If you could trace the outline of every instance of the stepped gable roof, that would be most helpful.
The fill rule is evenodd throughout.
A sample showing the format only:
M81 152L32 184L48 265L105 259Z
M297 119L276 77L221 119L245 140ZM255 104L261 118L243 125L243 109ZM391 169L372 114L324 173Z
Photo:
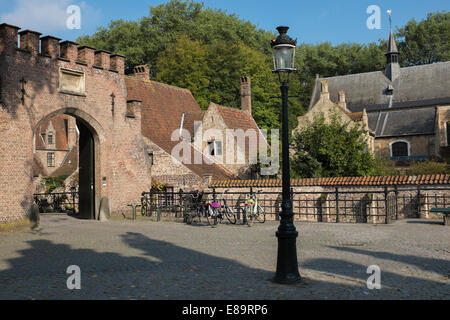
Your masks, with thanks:
M200 107L189 90L176 87L150 80L142 80L129 77L125 80L127 88L129 100L138 100L142 101L141 109L142 111L142 134L151 140L169 154L171 154L173 149L180 141L171 141L172 132L179 131L183 113L198 113L202 112ZM195 164L191 161L192 164L184 164L188 169L200 176L204 174L212 174L214 178L234 178L235 176L223 167L217 164ZM193 146L189 145L192 157L201 155L200 151L195 150Z
M68 131L67 133L68 128L66 128L64 120L68 119L67 115L59 114L43 122L38 129L35 136L35 140L36 150L48 150L45 146L44 142L40 134L46 134L46 131L50 125L50 122L53 127L56 134L54 138L55 144L55 150L60 151L69 151L68 141L67 139Z
M403 68L400 69L400 76L392 82L385 76L384 72L380 71L339 76L317 79L311 100L310 108L316 104L320 97L320 80L327 79L330 96L331 101L338 101L339 91L345 90L347 107L352 112L359 112L366 108L368 112L393 108L404 108L422 106L429 106L450 103L450 61L437 63ZM388 94L387 90L390 84L393 89L392 95Z

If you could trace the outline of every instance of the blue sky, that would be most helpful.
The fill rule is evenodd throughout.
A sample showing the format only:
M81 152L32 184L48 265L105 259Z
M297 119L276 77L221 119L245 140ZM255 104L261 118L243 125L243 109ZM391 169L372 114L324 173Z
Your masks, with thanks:
M409 1L405 0L325 0L317 1L289 0L279 1L257 0L203 0L205 6L224 10L228 13L235 13L241 18L249 21L263 29L276 31L277 25L287 25L291 28L289 33L293 38L297 37L299 42L314 43L329 41L334 44L346 42L368 43L383 38L387 38L389 26L386 10L391 8L394 27L403 25L411 19L422 20L428 12L443 11L450 11L450 1L446 0ZM77 36L94 33L98 26L107 26L110 21L115 19L134 20L149 14L149 7L168 2L167 0L136 0L132 1L104 0L0 0L0 23L5 22L62 38L66 40L76 40ZM69 15L65 12L70 5L78 5L81 9L81 30L69 30L66 26L66 21ZM370 15L365 12L370 5L378 5L381 10L381 29L368 30L366 22Z

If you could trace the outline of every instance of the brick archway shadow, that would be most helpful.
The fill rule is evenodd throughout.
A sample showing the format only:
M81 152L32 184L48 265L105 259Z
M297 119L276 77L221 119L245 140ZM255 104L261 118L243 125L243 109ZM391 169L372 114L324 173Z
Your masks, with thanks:
M65 114L73 117L82 122L83 125L86 126L92 135L94 143L94 179L95 183L94 187L95 201L95 206L93 219L97 220L99 213L99 203L105 193L102 189L101 178L103 174L102 171L102 159L105 159L105 154L104 143L106 139L104 130L97 120L86 112L76 108L62 108L52 112L45 116L34 125L33 130L33 137L32 141L33 151L33 155L36 151L35 138L38 129L42 123L59 114Z

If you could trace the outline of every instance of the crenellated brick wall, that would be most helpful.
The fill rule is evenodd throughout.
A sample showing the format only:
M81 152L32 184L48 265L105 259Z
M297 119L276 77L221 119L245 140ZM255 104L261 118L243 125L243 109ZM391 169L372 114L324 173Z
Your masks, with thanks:
M95 192L97 200L108 196L112 212L119 210L140 197L141 192L148 189L151 184L148 164L141 134L141 118L138 110L133 108L135 115L130 118L124 75L124 57L86 47L79 47L76 43L68 41L59 43L59 39L50 36L39 38L40 33L25 30L20 33L20 49L18 45L18 28L7 24L0 24L0 211L0 223L9 222L22 219L27 215L33 200L32 164L33 160L33 139L34 131L41 122L57 114L68 114L84 121L93 132L95 143ZM63 84L67 88L72 90L61 90Z

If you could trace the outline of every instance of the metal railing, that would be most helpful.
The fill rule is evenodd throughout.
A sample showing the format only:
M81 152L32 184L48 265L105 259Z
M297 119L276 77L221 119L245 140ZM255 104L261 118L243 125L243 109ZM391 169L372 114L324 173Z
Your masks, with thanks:
M395 186L382 188L350 191L337 188L333 190L304 192L291 190L291 197L296 221L324 222L377 223L388 223L399 219L428 217L432 208L441 207L448 207L450 203L450 188L433 189L420 187L407 189L399 189ZM282 197L280 192L264 191L250 188L250 192L233 191L223 194L224 189L215 189L211 192L204 192L202 201L208 201L226 199L228 205L232 207L240 219L248 193L258 192L258 199L269 220L278 220L281 209ZM192 192L158 192L143 192L141 201L143 215L150 216L157 214L158 218L164 216L183 217L185 210L191 206L190 202Z
M49 194L43 193L34 194L34 202L39 208L39 213L71 213L76 214L78 211L79 197L79 193L75 191L76 192L52 193Z

